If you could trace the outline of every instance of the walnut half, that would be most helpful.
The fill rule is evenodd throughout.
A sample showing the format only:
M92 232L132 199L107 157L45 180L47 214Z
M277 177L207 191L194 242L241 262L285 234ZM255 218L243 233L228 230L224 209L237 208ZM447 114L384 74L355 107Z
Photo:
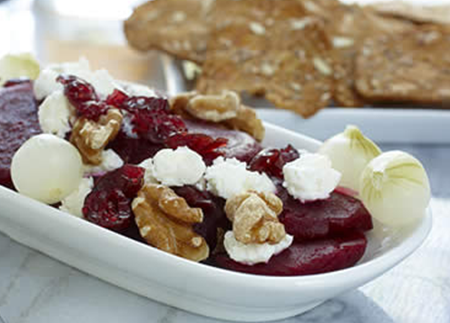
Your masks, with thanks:
M102 161L102 153L107 144L115 138L120 130L123 118L121 112L117 109L109 109L106 115L101 116L98 122L82 117L81 117L75 122L70 139L69 141L77 147L85 163L93 165L100 165Z
M228 128L240 130L249 134L259 141L263 141L265 130L262 121L258 118L256 113L252 108L242 105L238 94L231 91L224 91L219 95L205 95L194 92L181 93L170 100L171 109L176 113L184 117L189 117L211 122L220 123Z
M166 186L154 184L146 184L139 192L132 204L132 208L135 216L135 220L141 235L149 244L159 249L178 256L195 261L201 261L209 257L209 248L204 238L193 231L193 224L203 222L203 211L199 208L190 208L184 198L178 196L173 190Z
M286 235L285 229L283 224L279 222L278 215L282 212L283 206L282 202L274 193L262 193L250 191L233 196L226 201L225 210L228 218L233 222L233 230L235 239L245 244L255 243L259 244L267 242L271 244L279 243Z

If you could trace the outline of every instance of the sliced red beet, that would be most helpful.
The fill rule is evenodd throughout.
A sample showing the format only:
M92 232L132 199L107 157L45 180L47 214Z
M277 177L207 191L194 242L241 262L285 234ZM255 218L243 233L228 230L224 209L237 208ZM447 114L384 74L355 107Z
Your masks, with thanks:
M213 124L195 121L187 120L186 124L189 133L200 133L211 137L214 139L223 138L228 139L227 145L216 150L221 153L225 158L234 158L249 163L252 159L252 158L262 150L262 146L252 137L246 133L239 131L220 128L217 124Z
M22 82L15 85L11 83L8 87L0 89L0 185L13 188L10 172L12 158L15 153L26 140L35 135L41 133L37 112L38 107L34 96L31 82Z
M184 198L190 207L198 207L202 209L204 215L204 219L202 223L195 224L193 227L195 232L205 238L211 251L217 246L217 229L222 228L225 232L231 228L231 223L227 218L224 209L225 200L221 198L217 197L206 191L201 191L192 186L185 186L173 188L176 194Z
M323 273L339 270L354 266L363 257L367 244L367 240L363 233L351 233L342 238L338 238L294 243L291 247L279 254L271 258L269 262L265 264L258 264L251 266L238 263L234 261L226 255L220 255L216 257L216 264L223 268L245 273L260 275L281 276L288 276L307 275Z
M355 231L366 231L373 228L371 216L365 207L358 199L335 191L331 195L329 199L303 203L291 197L284 188L279 188L277 195L283 200L283 211L280 216L280 220L285 226L287 232L292 235L298 240L308 240L335 236L343 233Z
M124 165L123 167L109 173L97 180L93 190L85 199L83 210L83 214L87 220L108 229L115 231L123 231L128 229L132 221L133 215L131 207L132 200L143 185L144 169L133 165Z

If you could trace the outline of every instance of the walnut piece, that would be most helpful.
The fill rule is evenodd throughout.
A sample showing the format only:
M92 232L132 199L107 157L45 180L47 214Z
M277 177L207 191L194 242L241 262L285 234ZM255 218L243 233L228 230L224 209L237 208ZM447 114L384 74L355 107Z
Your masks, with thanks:
M233 230L235 239L245 244L256 243L260 244L265 243L275 244L280 242L286 235L285 229L283 224L279 222L278 215L282 212L283 206L282 202L274 193L261 193L251 191L236 195L227 200L225 207L225 211L229 219L233 224Z
M101 116L98 122L81 117L75 122L70 139L70 142L77 147L85 163L93 165L100 165L102 161L102 153L107 144L115 138L120 130L123 117L121 113L118 109L109 109L106 115Z
M195 261L201 261L207 259L209 255L209 248L204 238L193 231L193 224L203 222L203 211L199 208L190 208L184 198L178 196L173 190L166 186L154 184L146 184L139 192L132 204L132 208L135 215L135 220L141 235L149 244L159 249L178 256Z
M185 118L192 118L212 122L219 123L231 129L240 130L249 134L259 141L263 141L265 130L262 121L258 118L256 113L252 108L242 105L239 95L232 91L224 91L219 95L204 95L193 92L182 93L174 97L170 101L171 109L177 114Z
M239 96L235 92L229 91L223 91L221 95L197 95L190 99L189 104L185 106L186 111L198 119L215 122L219 122L231 119L237 117L238 111L241 105Z

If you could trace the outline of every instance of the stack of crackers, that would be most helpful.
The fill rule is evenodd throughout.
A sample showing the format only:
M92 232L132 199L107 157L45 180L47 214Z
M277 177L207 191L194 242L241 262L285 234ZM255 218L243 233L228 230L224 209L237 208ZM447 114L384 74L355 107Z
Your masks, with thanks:
M201 72L196 81L196 91L207 94L217 94L227 89L264 97L278 107L293 110L306 118L327 106L360 107L368 104L389 103L404 103L426 105L448 105L450 101L450 29L447 15L433 15L429 8L420 8L398 3L386 3L373 7L361 7L354 5L345 5L336 0L154 0L139 6L125 23L125 33L130 45L139 50L159 49L178 59L191 61L201 66Z

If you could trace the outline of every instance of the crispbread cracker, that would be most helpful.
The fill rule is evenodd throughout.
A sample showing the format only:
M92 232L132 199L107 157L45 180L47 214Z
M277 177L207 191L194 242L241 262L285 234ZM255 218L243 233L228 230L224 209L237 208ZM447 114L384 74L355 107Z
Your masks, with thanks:
M342 4L338 6L333 6L330 15L331 19L325 19L326 27L334 47L335 51L336 62L334 68L335 88L333 96L336 104L346 107L360 107L365 105L364 100L359 96L354 87L354 63L357 51L366 39L382 34L399 32L412 29L412 24L392 18L381 17L370 10L356 6L347 6Z
M376 3L370 6L373 9L377 12L384 15L398 17L420 23L450 24L450 5L424 6L420 6L402 1L390 1L388 2L384 2Z
M151 49L158 49L163 51L180 59L185 59L199 63L203 62L209 36L210 32L210 28L206 21L208 15L212 5L213 1L203 0L155 0L146 3L136 8L130 18L126 20L124 26L125 34L130 45L139 50L145 51Z
M394 102L408 102L422 104L440 104L448 105L450 101L450 58L448 54L450 50L450 29L436 26L425 26L415 31L392 35L386 35L367 41L358 55L356 67L356 87L360 94L368 100L375 102L385 101Z
M310 116L330 103L332 88L332 69L333 63L331 46L320 19L304 15L304 7L298 1L284 1L290 5L290 10L285 10L287 17L283 17L282 11L271 16L267 16L258 22L246 19L236 20L216 30L211 37L202 74L197 83L197 91L204 93L220 93L223 89L227 89L241 92L245 91L252 94L263 95L278 107L292 110L306 117ZM270 0L266 2L274 4L279 1Z

